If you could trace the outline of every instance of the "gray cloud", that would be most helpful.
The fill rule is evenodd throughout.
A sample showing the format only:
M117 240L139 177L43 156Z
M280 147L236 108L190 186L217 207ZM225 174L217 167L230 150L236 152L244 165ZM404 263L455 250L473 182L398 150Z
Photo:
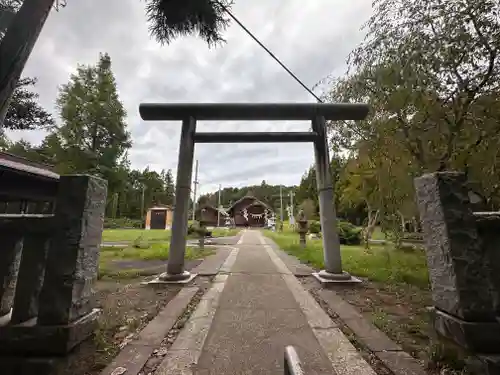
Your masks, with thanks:
M313 98L301 87L234 23L225 33L227 44L212 50L194 36L178 39L168 46L161 46L149 37L144 11L144 2L137 0L69 1L67 7L51 14L27 65L24 74L39 77L38 90L42 105L56 113L54 106L58 86L66 82L78 64L94 64L100 52L108 52L111 57L120 95L128 113L128 125L135 143L129 155L134 168L171 169L175 171L179 144L180 123L171 122L144 122L139 118L138 105L143 102L311 102ZM360 28L371 12L370 2L363 0L352 0L348 2L335 2L331 0L317 0L305 2L300 0L238 0L233 10L237 17L310 87L332 72L340 74L344 71L346 56L363 37ZM313 159L312 146L303 144L250 144L234 145L223 144L219 145L196 145L196 157L200 162L200 186L203 193L217 188L218 184L238 186L249 184L259 184L263 180L273 184L296 184ZM202 122L198 126L199 131L296 131L309 129L309 124L302 122ZM28 133L10 133L14 139L24 138L34 142L40 142L44 134L36 131Z

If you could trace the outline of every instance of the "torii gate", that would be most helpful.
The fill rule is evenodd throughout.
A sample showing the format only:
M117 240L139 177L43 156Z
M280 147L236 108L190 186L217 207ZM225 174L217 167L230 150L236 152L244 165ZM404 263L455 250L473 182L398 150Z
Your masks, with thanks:
M145 103L138 106L142 120L159 121L182 121L182 125L176 183L176 201L174 212L167 271L159 276L158 281L170 283L186 283L192 280L195 276L184 269L189 204L195 143L258 143L314 142L315 164L319 197L320 219L323 230L323 244L325 269L314 275L322 282L354 282L358 280L342 270L339 238L336 227L336 217L326 129L326 120L362 120L367 116L369 108L366 104L330 103L189 103L173 104ZM312 132L196 132L196 120L309 120L312 124Z

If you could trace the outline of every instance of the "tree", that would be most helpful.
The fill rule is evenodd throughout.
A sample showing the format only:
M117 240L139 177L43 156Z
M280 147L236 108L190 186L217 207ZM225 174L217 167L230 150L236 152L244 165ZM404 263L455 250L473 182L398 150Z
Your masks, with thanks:
M7 113L11 98L21 74L41 31L51 9L54 4L55 0L24 0L21 6L12 19L8 27L0 44L0 123L3 124ZM6 11L3 7L2 11Z
M146 12L150 27L151 34L162 44L169 43L178 36L196 33L210 45L223 41L221 33L230 21L224 17L225 11L231 7L233 1L225 0L146 0ZM56 10L66 5L66 0L24 0L19 9L9 22L9 26L0 45L0 123L3 124L13 92L34 46L49 14L51 9L55 6ZM13 0L2 0L9 6L18 7L21 2ZM7 14L12 14L12 8L0 7L0 12Z
M76 73L72 75L69 82L61 87L56 103L59 110L62 123L56 130L56 137L61 143L58 151L62 153L68 172L88 173L100 176L108 180L108 189L114 192L115 181L113 177L120 163L120 159L131 145L130 136L126 129L126 112L118 96L115 79L111 69L111 60L108 54L101 54L98 63L94 66L79 66Z
M316 204L313 200L309 199L305 199L299 206L300 209L303 210L304 214L307 219L312 219L316 216L317 210Z
M45 111L36 101L39 95L28 89L36 84L36 79L32 78L24 78L19 80L16 84L11 98L10 105L7 110L4 122L4 128L19 130L39 128L53 125L53 120L50 114ZM22 4L22 0L0 0L0 39L3 39L6 31L16 13Z
M54 125L53 117L39 105L36 100L38 99L39 95L29 90L28 87L36 85L36 78L23 78L18 81L10 102L4 122L4 127L8 129L19 130L29 130L39 128L47 128Z
M360 142L376 151L377 157L386 159L378 171L386 170L388 164L401 179L396 186L403 185L397 194L403 199L409 199L413 193L404 190L411 185L413 178L426 172L448 169L464 171L471 180L483 181L484 195L494 198L500 191L500 174L496 166L500 160L494 150L500 139L500 108L499 104L500 84L500 21L498 17L500 2L492 0L480 0L472 2L461 0L416 2L408 0L375 0L374 14L367 23L367 38L349 56L349 70L345 77L334 80L332 90L327 97L333 101L361 101L370 104L371 111L366 121L337 123L332 127L343 147L355 151Z
M315 206L315 215L319 214L319 205L316 175L316 171L314 166L311 166L303 175L295 196L296 201L299 205L306 200L311 200ZM342 173L345 166L345 161L337 152L333 152L330 162L330 168L335 191L334 193L335 205L338 209L340 196L339 185Z
M174 205L175 199L175 186L171 168L165 173L163 173L164 189L165 197L165 201L164 203L168 205Z

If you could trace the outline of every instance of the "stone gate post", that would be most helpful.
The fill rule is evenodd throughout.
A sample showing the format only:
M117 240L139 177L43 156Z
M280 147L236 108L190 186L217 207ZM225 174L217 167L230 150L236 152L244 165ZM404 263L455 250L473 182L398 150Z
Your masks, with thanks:
M472 355L474 365L480 366L479 373L484 374L500 374L500 325L498 303L500 265L497 254L500 246L497 233L494 239L487 233L500 232L500 220L496 220L496 228L490 220L488 230L484 220L485 213L473 213L469 197L470 191L464 174L456 172L440 172L425 175L415 180L416 194L423 228L433 301L432 323L440 338L453 342Z

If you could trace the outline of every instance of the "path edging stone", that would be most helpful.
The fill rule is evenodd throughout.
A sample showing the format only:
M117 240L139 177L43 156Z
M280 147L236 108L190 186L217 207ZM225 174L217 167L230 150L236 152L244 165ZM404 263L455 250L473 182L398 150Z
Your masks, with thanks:
M396 375L426 375L427 373L420 364L418 360L414 358L404 351L401 346L396 343L392 340L383 332L365 318L357 309L347 302L333 290L327 289L319 289L317 294L339 318L354 334L359 342L368 349L389 369Z
M202 352L203 346L213 321L219 302L223 290L229 276L226 274L218 274L214 279L210 288L202 297L198 305L169 349L166 356L158 367L154 373L155 375L192 374L193 370L193 366L197 364ZM239 248L233 248L222 265L221 269L230 269L239 252Z

